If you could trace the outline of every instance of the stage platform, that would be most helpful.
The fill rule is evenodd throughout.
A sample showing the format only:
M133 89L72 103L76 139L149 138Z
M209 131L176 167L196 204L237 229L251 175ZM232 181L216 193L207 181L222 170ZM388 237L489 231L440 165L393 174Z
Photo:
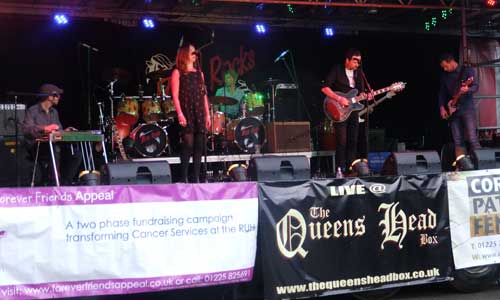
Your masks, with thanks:
M275 153L246 154L240 154L218 155L207 155L206 160L207 163L220 162L231 162L244 161L248 163L251 159L255 157L274 156L305 156L310 159L318 157L319 158L326 158L330 157L333 164L335 160L335 151L306 151L304 152L297 152ZM168 157L146 158L141 158L133 159L134 162L166 161L170 164L180 164L180 159L179 155L174 157ZM203 157L201 161L205 161L205 157ZM190 161L192 162L192 157Z

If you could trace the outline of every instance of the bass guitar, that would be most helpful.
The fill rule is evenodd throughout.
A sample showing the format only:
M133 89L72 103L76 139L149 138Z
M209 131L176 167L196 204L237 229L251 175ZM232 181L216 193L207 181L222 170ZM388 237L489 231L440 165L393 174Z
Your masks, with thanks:
M359 102L367 99L368 95L367 94L363 94L356 96L358 93L358 89L352 89L348 93L334 92L338 95L344 97L349 101L349 105L343 106L332 98L328 97L325 98L323 107L325 115L334 122L337 123L345 121L349 117L352 112L361 110L365 107ZM403 89L406 83L400 82L396 82L390 86L374 91L373 94L375 96L389 91L393 91L397 92Z
M453 98L449 101L447 105L448 111L448 117L446 118L447 120L456 112L459 107L458 102L460 98L465 92L462 92L460 89L457 94L453 96ZM473 83L474 79L473 77L469 77L466 81L462 83L461 87L469 86Z

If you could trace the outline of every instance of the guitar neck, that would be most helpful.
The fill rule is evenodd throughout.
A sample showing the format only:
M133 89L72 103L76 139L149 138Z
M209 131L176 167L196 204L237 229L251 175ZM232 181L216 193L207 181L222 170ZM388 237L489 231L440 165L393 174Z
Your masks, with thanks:
M391 90L391 86L389 86L375 91L374 90L373 95L376 96L383 93L387 92ZM360 95L353 98L358 102L364 100L366 100L368 95Z

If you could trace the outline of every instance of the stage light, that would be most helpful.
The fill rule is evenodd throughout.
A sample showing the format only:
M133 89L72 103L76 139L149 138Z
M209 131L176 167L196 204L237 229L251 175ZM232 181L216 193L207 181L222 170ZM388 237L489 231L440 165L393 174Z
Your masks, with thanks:
M265 24L261 23L257 23L256 25L255 23L255 29L257 33L262 35L265 34L266 34L267 30L267 26Z
M69 18L66 14L58 13L56 14L55 14L53 18L55 23L60 26L63 26L68 24L69 22Z
M244 164L233 164L228 168L227 175L232 179L230 180L238 182L241 181L246 181L248 180L247 171L248 167Z
M142 21L143 26L147 29L151 29L155 28L155 23L153 19L151 18L143 18Z
M492 7L496 6L497 2L497 0L486 0L486 4L488 7Z
M453 161L452 167L456 168L457 171L467 171L474 170L475 168L470 156L461 154L463 155L458 156L454 162Z
M260 11L263 11L265 6L265 4L263 3L259 3L261 4L256 5L256 9Z
M349 169L351 173L350 175L356 177L361 177L370 176L370 172L367 159L355 159L357 160L353 161Z
M325 37L333 37L335 35L335 31L334 27L330 26L326 26L328 27L324 27L323 32Z

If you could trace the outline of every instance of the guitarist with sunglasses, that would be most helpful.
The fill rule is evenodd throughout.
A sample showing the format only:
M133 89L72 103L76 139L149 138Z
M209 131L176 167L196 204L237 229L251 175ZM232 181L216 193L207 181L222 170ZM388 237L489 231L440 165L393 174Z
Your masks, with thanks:
M440 65L444 72L442 72L439 95L439 102L440 114L442 118L449 121L454 144L457 161L462 157L467 154L465 143L467 140L471 151L480 148L477 132L476 112L473 101L473 93L477 92L479 85L478 79L475 75L474 70L470 67L458 64L453 55L449 53L445 53L440 58Z
M335 66L331 69L327 77L321 90L323 94L337 102L343 106L348 106L350 102L343 96L334 92L335 90L345 94L353 89L360 91L366 90L362 75L359 69L361 62L361 54L359 50L355 49L349 49L345 55L345 60L343 64ZM356 158L358 142L358 131L359 129L358 114L355 110L345 121L335 123L336 143L336 153L335 157L336 163L336 171L340 167L343 173L347 170L349 166Z

